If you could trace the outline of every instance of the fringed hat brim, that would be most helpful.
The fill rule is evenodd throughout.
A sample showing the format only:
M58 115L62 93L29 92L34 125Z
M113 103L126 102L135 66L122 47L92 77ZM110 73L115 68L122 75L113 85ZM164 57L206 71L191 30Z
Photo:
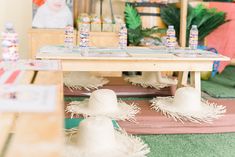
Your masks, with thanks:
M168 87L174 84L176 84L176 81L169 79L169 82L165 84L166 83L161 83L156 80L157 81L153 81L151 82L147 80L141 76L134 76L130 77L125 77L125 80L133 84L134 85L139 85L143 87L144 88L145 88L149 87L158 89L158 90L162 88Z
M89 151L85 150L83 150L77 146L76 145L76 135L77 131L73 129L74 133L74 135L71 131L67 136L67 144L65 147L63 157L111 157L147 157L147 155L150 151L150 150L149 146L142 141L139 137L135 137L131 135L128 135L125 131L121 130L115 130L116 142L117 143L115 147L114 148L110 150L106 150L105 152L100 152L98 153L92 152L92 149L89 149Z
M200 123L204 122L206 123L210 123L214 120L220 118L226 111L226 107L221 105L217 105L204 100L201 100L201 110L196 112L194 111L186 111L183 109L173 105L174 98L172 97L159 97L152 100L151 101L151 108L159 112L168 117L172 118L176 121L180 121L183 123L184 121L188 121L196 123Z
M75 101L70 103L66 110L66 112L72 113L71 114L71 118L75 115L83 115L84 117L93 116L105 116L110 118L114 120L121 120L125 121L126 120L134 122L137 120L135 120L135 116L140 110L140 108L133 103L131 104L130 105L122 101L118 101L118 105L119 109L115 112L111 113L99 113L96 111L89 109L88 105L89 101L89 99L85 99L84 101Z
M83 76L79 76L83 74L81 73L82 74L77 73L73 74L74 73L69 73L64 76L64 83L66 87L68 87L71 91L75 90L79 90L86 89L88 91L92 90L97 89L100 87L102 87L106 84L109 83L109 80L105 78L93 76L94 75Z

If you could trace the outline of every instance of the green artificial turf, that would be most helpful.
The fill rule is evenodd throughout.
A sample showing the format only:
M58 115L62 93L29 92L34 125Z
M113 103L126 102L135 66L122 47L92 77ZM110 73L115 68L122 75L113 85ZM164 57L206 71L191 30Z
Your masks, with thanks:
M235 133L225 133L221 134L192 134L170 135L141 135L140 137L150 146L151 152L148 156L149 157L234 157L235 155Z
M213 97L218 98L235 98L235 87L232 87L223 85L210 81L202 81L202 91L206 92L208 94Z
M229 65L231 66L227 66L221 74L217 74L215 77L211 77L208 81L202 81L202 91L203 91L209 94L210 96L218 98L235 98L235 66Z
M71 118L66 118L65 121L65 127L64 125L65 129L70 129L78 127L78 126L84 118L77 118L69 119ZM115 128L119 128L119 126L117 122L113 120L113 125Z

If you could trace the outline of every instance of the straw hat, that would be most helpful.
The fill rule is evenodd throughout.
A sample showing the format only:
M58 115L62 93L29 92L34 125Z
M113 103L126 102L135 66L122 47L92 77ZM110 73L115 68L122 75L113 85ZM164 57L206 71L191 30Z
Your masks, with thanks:
M225 106L219 105L214 104L202 99L201 98L200 92L194 88L190 87L184 87L177 90L174 97L158 97L152 100L151 99L152 106L151 104L152 109L157 110L155 111L160 111L165 115L172 118L177 121L178 120L182 122L185 121L189 121L197 123L205 122L209 123L216 119L217 119L223 115L226 111L226 110Z
M64 157L145 157L150 151L148 145L144 143L141 139L137 137L129 136L123 131L114 129L111 119L103 117L90 117L83 120L80 124L75 134L71 133L67 140L67 144L64 153Z
M85 100L81 102L76 101L70 103L66 110L68 112L72 112L72 118L74 114L80 114L86 117L89 116L106 116L115 120L124 120L135 121L135 116L140 110L137 106L133 104L129 105L122 101L118 101L115 92L111 90L107 89L101 89L93 92L91 94L90 98Z
M126 77L125 80L132 83L134 85L140 85L145 88L149 87L153 87L154 88L159 89L167 87L171 85L173 85L177 84L177 80L172 79L168 78L162 78L158 75L160 75L159 72L142 72L142 74L143 75L139 76Z
M83 88L89 91L93 89L99 89L97 88L101 87L109 82L107 79L100 77L99 77L92 75L88 72L69 72L64 74L64 82L65 86L66 86L71 90L77 89L80 90Z

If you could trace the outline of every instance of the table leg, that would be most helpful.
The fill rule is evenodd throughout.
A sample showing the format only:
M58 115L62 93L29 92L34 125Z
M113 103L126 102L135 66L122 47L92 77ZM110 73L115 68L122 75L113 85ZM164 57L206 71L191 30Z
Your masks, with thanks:
M191 86L195 88L201 93L201 73L198 71L194 72L190 72L190 82Z
M188 76L189 72L187 71L183 71L185 72L179 72L178 77L178 81L177 88L180 88L184 86L187 86Z

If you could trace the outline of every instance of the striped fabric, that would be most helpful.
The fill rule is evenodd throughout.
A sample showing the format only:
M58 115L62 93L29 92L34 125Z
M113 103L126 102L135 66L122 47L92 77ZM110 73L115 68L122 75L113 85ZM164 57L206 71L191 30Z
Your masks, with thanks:
M20 78L22 75L23 71L19 70L11 70L7 71L2 68L0 68L0 85L3 84L10 84L17 83Z

